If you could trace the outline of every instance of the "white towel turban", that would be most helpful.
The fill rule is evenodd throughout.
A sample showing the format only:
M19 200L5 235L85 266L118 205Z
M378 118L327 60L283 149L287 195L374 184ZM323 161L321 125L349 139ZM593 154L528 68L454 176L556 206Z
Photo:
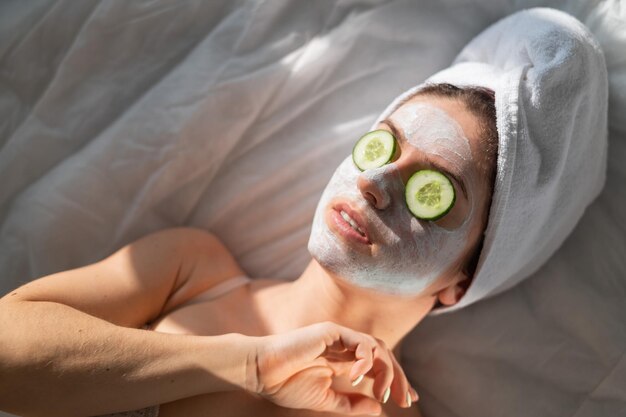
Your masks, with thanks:
M597 42L583 24L568 14L548 8L534 8L515 13L495 23L480 34L463 49L450 67L430 77L425 83L448 83L458 86L483 86L495 91L499 143L496 178L484 244L472 282L466 293L456 305L436 310L440 312L456 310L509 288L535 272L560 246L573 229L588 205L597 197L604 185L606 172L608 83L604 56ZM402 100L425 85L420 84L398 96L378 118L372 128L394 111Z

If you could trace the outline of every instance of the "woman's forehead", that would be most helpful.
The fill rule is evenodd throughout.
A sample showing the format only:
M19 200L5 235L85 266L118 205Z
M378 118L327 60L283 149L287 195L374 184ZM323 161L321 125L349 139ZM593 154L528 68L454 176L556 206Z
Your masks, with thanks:
M467 108L465 104L459 100L450 98L433 96L419 96L419 95L404 103L391 114L388 119L393 119L396 115L404 113L408 109L420 109L414 105L419 104L425 105L443 112L461 129L463 136L467 139L472 157L472 166L476 167L483 166L486 160L486 150L485 145L481 139L482 131L479 118ZM429 123L426 119L422 124ZM426 129L427 132L432 129Z
M393 120L396 125L400 127L404 139L417 148L424 148L430 145L447 141L453 141L460 140L454 145L462 147L465 153L471 153L464 131L457 121L441 108L425 103L408 103L394 112L388 120L389 123Z
M480 129L480 123L478 118L468 109L464 103L456 99L434 96L421 96L419 95L404 103L391 114L390 118L392 118L397 114L403 113L408 109L423 110L422 106L414 106L419 104L442 111L460 127L464 135L472 145L471 148L473 154L480 151L479 149L474 150L480 145L479 137Z

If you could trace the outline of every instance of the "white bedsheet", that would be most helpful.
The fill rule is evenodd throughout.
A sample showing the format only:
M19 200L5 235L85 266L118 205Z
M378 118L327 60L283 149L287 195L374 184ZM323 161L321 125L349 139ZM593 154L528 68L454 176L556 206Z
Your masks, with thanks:
M0 294L34 278L94 262L136 238L162 228L185 225L213 230L227 245L251 277L297 278L309 259L306 247L315 205L334 169L393 97L449 64L464 44L492 22L522 8L544 5L567 11L588 25L604 48L610 80L610 121L609 163L606 187L564 245L534 276L508 292L455 313L426 319L406 340L402 361L421 397L420 406L425 417L546 416L626 416L626 78L626 4L615 1L532 1L500 2L496 0L360 1L162 1L158 2L12 0L0 4Z

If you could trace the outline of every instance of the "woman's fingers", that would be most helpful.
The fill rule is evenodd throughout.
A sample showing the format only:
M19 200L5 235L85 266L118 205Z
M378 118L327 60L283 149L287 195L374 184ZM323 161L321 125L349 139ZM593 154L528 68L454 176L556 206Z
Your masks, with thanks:
M370 336L336 324L331 322L325 322L325 331L331 335L331 339L326 343L328 347L325 356L336 356L342 350L350 355L354 355L355 363L349 373L350 380L353 381L359 377L369 372L373 365L373 351L378 343L376 339Z
M363 377L367 373L368 373L373 366L373 348L369 346L365 343L360 343L357 347L355 354L356 361L351 370L349 376L351 381L358 383L358 379Z
M387 402L390 397L401 407L410 407L417 399L417 394L412 388L402 368L391 351L387 347L384 341L339 325L331 322L325 324L338 333L334 334L337 339L332 340L333 351L337 352L343 349L344 354L354 352L355 361L349 373L350 380L356 383L360 382L362 376L369 373L374 378L373 391L373 396L383 403Z
M387 402L390 397L402 407L406 407L408 402L406 394L411 389L400 366L383 341L372 336L329 322L323 322L287 332L262 338L263 344L257 349L255 358L258 394L283 407L321 411L339 412L348 415L381 413L383 402ZM362 381L367 374L367 387L354 392L346 384L346 376L354 386ZM370 378L374 379L370 390ZM337 390L333 389L335 382Z
M394 377L394 367L390 355L390 353L383 341L379 339L379 344L374 351L374 362L372 370L374 377L373 393L381 402L386 403L389 397L391 391L391 387Z
M391 388L391 395L395 402L399 404L402 407L410 407L412 403L418 400L417 393L412 388L405 374L392 352L390 356L393 363L394 369L394 377ZM406 397L408 392L409 398Z
M340 343L333 339L332 345L336 348L337 345L342 346L349 351L353 351L356 360L349 374L350 381L360 382L360 377L370 372L374 378L373 393L374 397L385 403L391 397L400 407L408 407L415 400L415 396L403 371L393 354L387 347L384 341L336 324L329 322L325 324L337 331L336 337L340 338Z

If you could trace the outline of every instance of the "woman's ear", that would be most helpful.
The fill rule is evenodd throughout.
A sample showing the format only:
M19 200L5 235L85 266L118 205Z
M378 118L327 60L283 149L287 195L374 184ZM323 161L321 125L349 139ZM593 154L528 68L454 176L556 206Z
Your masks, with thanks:
M468 277L464 275L460 280L455 280L453 283L439 291L437 295L438 302L446 306L451 306L457 303L462 297L465 293L469 285L469 281Z

